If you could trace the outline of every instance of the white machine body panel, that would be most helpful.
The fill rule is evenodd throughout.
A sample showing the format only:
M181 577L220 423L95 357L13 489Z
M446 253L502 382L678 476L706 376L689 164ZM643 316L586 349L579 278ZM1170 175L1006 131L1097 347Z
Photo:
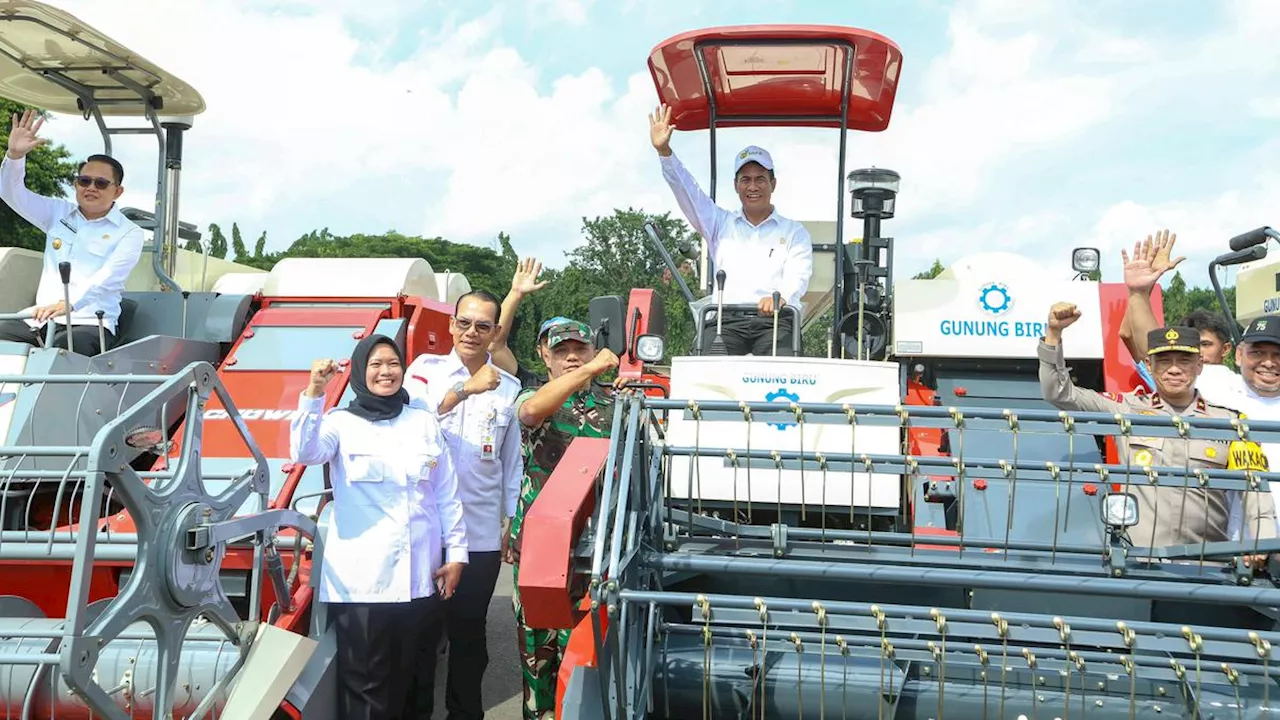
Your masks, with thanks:
M1035 358L1039 339L1045 333L1048 311L1055 302L1075 303L1082 315L1064 334L1064 347L1069 358L1103 359L1101 312L1097 282L1052 280L1043 267L1026 257L994 251L964 258L933 279L896 281L893 298L893 354L898 357Z
M898 405L901 397L899 365L892 363L820 358L699 356L674 358L671 368L671 398L703 401L828 403L858 405ZM666 442L672 446L705 448L749 448L756 450L800 451L802 442L805 452L895 454L900 450L900 430L896 427L851 426L840 424L797 424L794 420L780 427L759 422L694 420L684 418L684 412L671 411ZM781 479L781 503L816 507L824 502L824 473L814 470L801 471L752 468L749 484L745 464L735 473L722 453L699 457L690 481L690 457L671 457L668 492L672 498L725 502L778 503ZM900 501L899 477L895 474L857 472L853 477L827 472L824 503L829 507L898 508Z

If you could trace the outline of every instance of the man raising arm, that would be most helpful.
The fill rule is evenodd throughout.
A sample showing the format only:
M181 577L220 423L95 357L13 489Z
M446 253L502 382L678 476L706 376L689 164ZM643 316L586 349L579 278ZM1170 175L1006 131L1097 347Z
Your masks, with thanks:
M501 315L508 319L498 329L489 346L493 364L499 368L516 377L523 387L530 387L536 384L538 377L521 367L509 346L508 339L514 325L517 312L524 298L546 286L548 281L537 282L537 278L542 268L541 263L532 257L519 261L513 275L510 290L502 302Z
M0 321L0 341L12 341L38 346L44 336L46 323L52 321L65 327L54 334L54 346L65 347L69 314L73 351L85 355L95 355L108 348L100 347L96 312L102 310L107 344L114 344L123 286L141 255L143 240L141 229L124 215L114 202L122 195L123 167L112 157L92 154L80 167L75 181L76 203L37 195L25 187L25 155L47 141L36 136L43 122L30 109L19 118L15 113L6 153L0 165L0 198L22 218L46 233L46 244L35 306L25 309L33 314L27 321L10 320ZM58 264L63 261L70 262L70 308L66 307Z
M707 240L710 257L717 269L725 271L724 304L753 305L755 311L727 310L721 324L726 352L731 355L765 355L772 352L772 332L773 292L780 292L782 303L800 310L812 273L812 242L806 227L777 213L770 199L777 184L771 155L759 147L749 146L736 155L734 183L742 208L731 212L717 206L699 186L669 147L674 125L669 107L663 105L650 117L651 141L660 158L663 174L688 222ZM778 355L791 355L792 334L799 331L793 324L790 312L785 314L778 321ZM703 331L702 350L708 349L714 336L715 321L710 319Z

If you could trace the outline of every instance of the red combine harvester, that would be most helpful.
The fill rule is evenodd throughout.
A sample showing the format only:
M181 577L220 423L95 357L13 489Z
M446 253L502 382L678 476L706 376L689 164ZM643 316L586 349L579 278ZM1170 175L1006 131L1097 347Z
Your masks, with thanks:
M63 11L29 0L0 0L0 96L34 107L96 121L108 152L119 135L152 134L159 147L156 212L125 209L125 214L151 233L150 256L128 280L115 345L92 359L63 346L37 348L0 342L0 643L0 702L14 717L91 718L325 718L332 714L332 643L322 606L312 601L329 501L324 468L289 464L288 426L314 357L348 358L358 340L373 331L396 338L411 356L451 350L448 320L455 298L470 287L459 274L435 273L423 259L287 259L267 273L177 248L179 241L200 237L193 226L177 221L183 137L206 105L194 88ZM40 273L41 254L16 248L0 248L0 308L31 306ZM329 407L347 403L346 381L330 385Z
M821 26L766 26L686 32L657 46L649 59L656 87L683 130L710 129L714 188L716 127L785 125L840 128L838 218L815 228L817 265L801 321L807 324L832 307L828 357L675 357L665 374L662 306L650 288L594 300L590 321L646 393L621 402L611 440L575 440L527 518L520 589L532 624L575 629L560 677L558 718L803 716L805 706L899 718L948 702L953 714L977 716L975 697L1032 716L1040 703L1089 699L1100 715L1134 717L1136 698L1166 717L1205 716L1200 708L1252 702L1272 683L1260 658L1278 637L1256 619L1257 606L1280 607L1280 592L1263 580L1200 564L1139 567L1116 540L1127 516L1103 512L1126 494L1057 486L1057 471L1122 473L1089 434L1116 418L1083 417L1078 446L1061 436L1061 417L1036 406L1026 344L1050 299L1076 299L1093 314L1072 331L1082 383L1123 391L1138 381L1117 338L1124 293L1113 284L1045 282L1025 257L971 255L934 280L892 283L892 241L879 235L880 220L892 218L897 175L869 169L844 176L845 130L881 131L889 124L903 58L893 42L864 30ZM160 146L157 211L127 213L152 233L151 258L130 280L115 346L91 359L64 347L0 346L0 702L16 717L323 719L333 716L333 636L314 592L328 514L325 469L288 464L288 424L314 357L344 357L371 331L397 338L411 355L449 352L448 315L466 279L434 273L426 260L291 259L262 274L176 247L198 233L177 220L182 138L205 103L193 88L66 13L32 0L0 0L0 97L97 122L108 150L116 134L150 133ZM8 247L0 251L0 304L30 306L41 256ZM1013 639L1027 665L989 674L986 657ZM864 237L847 243L842 221L846 190ZM1202 660L1227 678L1184 679ZM696 320L720 307L686 294ZM330 385L330 408L350 398L341 381ZM664 238L650 235L683 287ZM715 276L704 249L701 276L709 293ZM1210 561L1239 552L1236 543L1208 551ZM1187 475L1164 468L1163 483L1182 484ZM992 460L1013 437L1013 460ZM1168 702L1179 688L1190 711ZM1040 427L1049 437L1017 444ZM146 127L108 125L130 117Z

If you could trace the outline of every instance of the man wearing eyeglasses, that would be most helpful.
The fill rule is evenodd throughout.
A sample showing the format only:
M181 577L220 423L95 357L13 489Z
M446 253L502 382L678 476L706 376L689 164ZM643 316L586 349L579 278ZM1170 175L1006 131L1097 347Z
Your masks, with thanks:
M25 188L25 157L30 151L48 142L36 135L43 121L29 109L19 118L15 113L5 156L0 165L0 199L27 221L46 233L43 267L36 295L36 305L20 311L32 315L28 320L0 320L0 341L16 341L39 347L45 336L46 324L52 321L63 327L53 334L54 347L65 347L68 320L75 353L93 356L108 348L100 347L97 312L101 310L107 345L114 344L122 293L127 279L142 253L143 230L124 216L115 201L122 195L123 168L117 160L105 155L93 155L81 164L75 180L76 202L41 196ZM58 263L70 261L70 308L66 307Z
M514 422L514 403L521 386L517 378L495 366L489 347L500 326L501 308L496 298L483 291L470 291L458 299L450 326L454 349L448 354L422 354L407 368L405 385L413 403L437 412L458 476L458 492L463 504L470 558L453 597L444 603L449 651L445 702L448 718L483 718L482 679L488 664L486 618L507 545L509 523L515 514L523 470L520 427ZM414 717L432 718L435 672L441 628L439 624L434 632L425 633L419 654L413 690Z

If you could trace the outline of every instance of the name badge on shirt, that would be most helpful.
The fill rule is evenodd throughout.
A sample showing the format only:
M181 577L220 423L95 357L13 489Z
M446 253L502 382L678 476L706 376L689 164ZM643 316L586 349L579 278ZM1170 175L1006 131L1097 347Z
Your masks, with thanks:
M487 416L481 440L480 458L483 460L492 460L496 459L495 435L496 410L490 409Z

